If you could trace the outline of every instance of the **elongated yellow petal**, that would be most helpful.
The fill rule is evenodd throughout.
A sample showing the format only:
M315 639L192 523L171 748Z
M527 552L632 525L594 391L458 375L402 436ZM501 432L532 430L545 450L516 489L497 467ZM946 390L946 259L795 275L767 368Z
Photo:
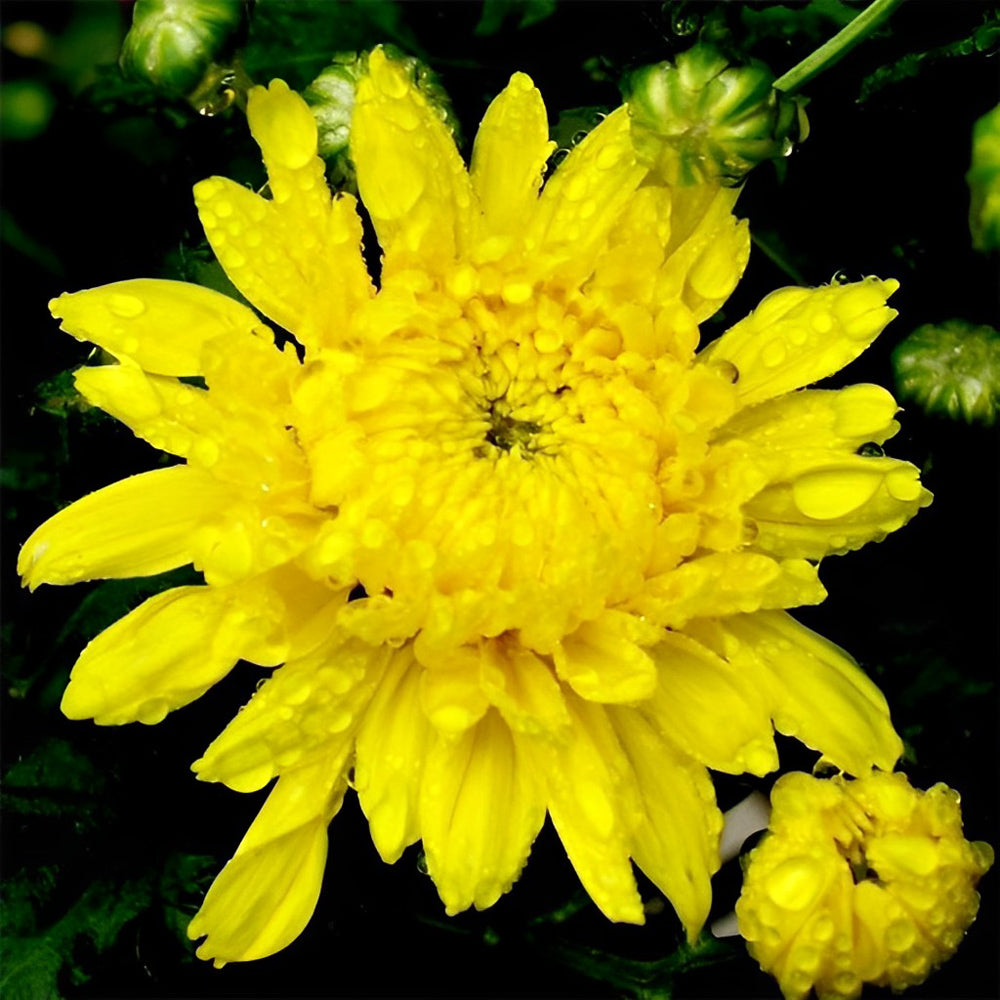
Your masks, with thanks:
M647 171L637 163L632 145L627 108L621 107L604 119L570 154L545 186L536 211L527 228L527 244L559 258L565 257L573 275L589 273L614 224Z
M694 640L682 634L666 632L662 642L649 651L658 668L659 678L654 696L637 708L639 712L653 721L660 732L696 760L716 770L736 774L747 772L762 775L777 768L778 759L773 740L769 702L759 692L753 675L741 672Z
M757 527L755 546L778 556L815 559L856 549L871 541L878 541L904 524L933 498L920 482L918 469L910 463L890 458L852 455L831 459L829 453L812 457L814 465L801 467L790 481L769 486L744 506L744 511Z
M545 802L537 781L513 734L494 709L473 727L457 737L436 733L426 756L421 785L419 811L421 832L428 868L450 916L474 905L478 910L492 905L516 881L545 817Z
M340 808L346 787L346 750L339 750L282 776L233 856L216 879L187 930L191 939L207 936L196 952L201 958L214 960L216 968L233 961L246 961L269 956L292 942L309 922L318 900L327 854L327 825Z
M299 766L320 755L352 747L360 718L385 670L391 650L370 646L357 640L337 641L336 637L308 655L280 667L191 767L201 780L222 782L237 791L255 791L289 767Z
M204 390L183 383L174 378L147 374L136 365L127 362L122 364L85 367L74 373L75 386L86 399L123 423L155 447L182 457L213 456L218 450L212 439L196 427L210 421L218 423L213 402ZM177 420L180 414L191 420Z
M403 67L389 59L380 47L369 55L368 72L358 83L350 136L351 157L356 165L360 194L370 215L389 264L397 256L418 260L422 270L432 270L451 261L458 249L468 244L474 222L474 192L466 169L444 122L430 107Z
M644 913L629 859L630 840L643 815L631 766L607 717L606 710L567 692L567 703L573 724L563 741L553 742L540 738L524 738L538 773L546 777L549 814L578 876L598 908L611 920L640 924L644 923Z
M335 345L343 339L352 311L375 293L361 257L362 228L354 197L348 194L320 201L309 211L292 211L287 203L276 204L226 178L212 177L194 186L195 201L210 245L233 284L264 314L292 333L309 349ZM321 172L319 182L327 190Z
M478 131L473 149L470 174L484 213L487 235L514 233L523 228L535 209L545 164L556 145L549 140L548 120L541 95L528 76L515 72L507 86L489 106Z
M735 367L738 377L736 388L742 404L751 405L820 380L838 371L864 351L895 315L895 311L885 305L887 299L898 287L898 281L869 278L859 282L841 285L835 284L813 289L783 288L768 295L752 313L699 353L699 361L715 363L727 362Z
M120 724L137 720L149 724L159 722L169 712L198 698L243 658L273 667L284 658L286 647L280 640L281 603L272 599L258 586L215 588L191 586L173 589L151 598L97 636L82 652L74 667L62 701L62 712L72 719L92 718L100 725Z
M899 407L890 393L880 386L862 383L835 390L806 390L783 396L737 412L719 430L715 441L721 443L738 440L751 449L754 463L773 481L788 480L804 468L815 464L818 456L855 454L860 446L869 443L880 445L897 432L900 426L893 418Z
M632 855L637 865L664 893L673 905L685 928L689 942L695 940L708 915L712 897L710 877L719 867L718 843L722 825L722 816L715 802L714 788L705 768L683 757L635 710L610 707L608 713L620 742L632 766L645 815L632 836Z
M194 560L193 537L199 526L233 501L229 489L200 471L181 465L132 476L81 498L42 524L26 541L19 555L18 571L31 590L43 583L70 584L84 580L154 575L186 564Z
M92 342L120 359L130 359L149 372L162 375L193 376L202 374L201 350L206 341L222 334L234 332L246 334L264 325L252 311L225 295L197 285L161 279L133 279L72 293L65 293L49 303L51 314L61 321L61 328L79 340Z
M635 601L636 609L658 622L672 628L682 627L693 618L820 603L827 594L818 578L816 567L802 559L779 560L760 553L742 551L714 553L691 560L666 573L651 577L645 590Z
M421 837L418 817L419 793L428 744L433 734L429 723L420 706L420 677L423 669L413 659L411 646L406 646L395 655L365 713L357 734L354 782L362 809L368 820L373 841L382 859L393 864L407 847Z
M855 775L865 774L874 766L890 772L902 751L902 743L890 721L888 705L880 690L843 650L778 610L732 617L719 622L724 632L736 640L729 658L737 669L752 671L777 728L781 733L797 738L839 768Z

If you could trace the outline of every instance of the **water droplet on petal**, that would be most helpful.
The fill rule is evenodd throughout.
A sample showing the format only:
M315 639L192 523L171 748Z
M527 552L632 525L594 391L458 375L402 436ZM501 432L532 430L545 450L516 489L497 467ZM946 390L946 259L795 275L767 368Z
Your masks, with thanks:
M775 340L766 345L761 352L761 359L763 364L769 368L775 368L781 365L785 360L787 356L787 349L785 343L780 340Z
M124 318L134 318L145 312L146 307L142 300L132 295L115 293L108 298L108 307L114 315Z

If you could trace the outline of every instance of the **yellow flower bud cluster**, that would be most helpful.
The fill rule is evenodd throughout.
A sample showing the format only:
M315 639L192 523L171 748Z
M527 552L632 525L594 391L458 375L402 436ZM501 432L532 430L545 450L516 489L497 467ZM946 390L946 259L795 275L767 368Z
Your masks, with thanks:
M940 782L925 792L912 788L903 774L875 772L856 780L818 779L802 773L785 774L773 787L770 832L749 856L744 886L736 909L740 931L761 968L775 976L786 1000L801 1000L814 988L820 1000L858 997L864 982L899 990L924 981L931 971L953 954L976 915L979 903L975 883L992 866L994 854L989 844L964 839L958 793Z

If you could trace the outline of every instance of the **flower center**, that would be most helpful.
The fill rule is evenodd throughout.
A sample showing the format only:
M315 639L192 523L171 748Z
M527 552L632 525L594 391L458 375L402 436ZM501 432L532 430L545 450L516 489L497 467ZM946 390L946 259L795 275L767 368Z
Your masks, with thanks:
M506 412L500 401L490 401L487 416L489 423L485 436L486 442L503 451L509 451L516 445L525 453L530 455L536 450L535 437L543 428L538 422L517 419Z

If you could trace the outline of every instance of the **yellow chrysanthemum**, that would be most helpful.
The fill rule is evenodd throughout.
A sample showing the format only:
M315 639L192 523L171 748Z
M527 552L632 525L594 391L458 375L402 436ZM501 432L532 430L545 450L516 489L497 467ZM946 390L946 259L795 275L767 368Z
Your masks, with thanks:
M993 850L987 843L964 840L958 793L941 783L924 792L912 788L904 775L874 772L855 781L818 779L802 773L785 774L773 787L770 833L750 854L743 891L736 908L740 931L761 967L776 978L786 1000L802 1000L814 987L820 1000L849 1000L860 995L864 982L899 990L923 981L932 970L954 953L978 909L977 881L993 864Z
M132 477L84 498L47 521L25 544L20 566L28 585L153 574L192 562L207 583L157 595L94 639L77 662L62 704L67 716L105 723L154 722L203 693L241 658L277 669L194 767L200 777L248 792L280 779L190 928L217 963L269 955L299 934L317 902L329 822L350 783L357 791L379 853L390 863L419 839L448 913L491 905L515 881L547 813L593 901L613 920L644 920L630 858L670 897L691 937L707 916L720 820L706 768L762 774L776 766L772 722L851 773L892 766L901 749L881 693L846 655L780 610L824 599L816 562L882 537L930 501L913 465L857 451L896 432L894 399L877 385L795 392L857 357L889 321L892 280L781 290L698 355L698 327L734 289L748 256L748 229L731 215L735 193L713 184L669 189L635 161L627 107L610 114L541 186L551 149L541 95L518 73L486 112L467 172L444 125L400 67L375 50L358 88L350 143L361 195L385 255L376 289L359 254L363 227L351 195L330 196L316 152L316 125L304 102L279 81L250 93L247 117L268 169L270 198L219 177L198 184L194 195L212 248L235 285L262 314L292 333L303 351L278 350L259 315L223 295L182 283L137 279L59 297L51 306L67 331L114 354L119 364L80 369L76 381L84 396L186 463Z

